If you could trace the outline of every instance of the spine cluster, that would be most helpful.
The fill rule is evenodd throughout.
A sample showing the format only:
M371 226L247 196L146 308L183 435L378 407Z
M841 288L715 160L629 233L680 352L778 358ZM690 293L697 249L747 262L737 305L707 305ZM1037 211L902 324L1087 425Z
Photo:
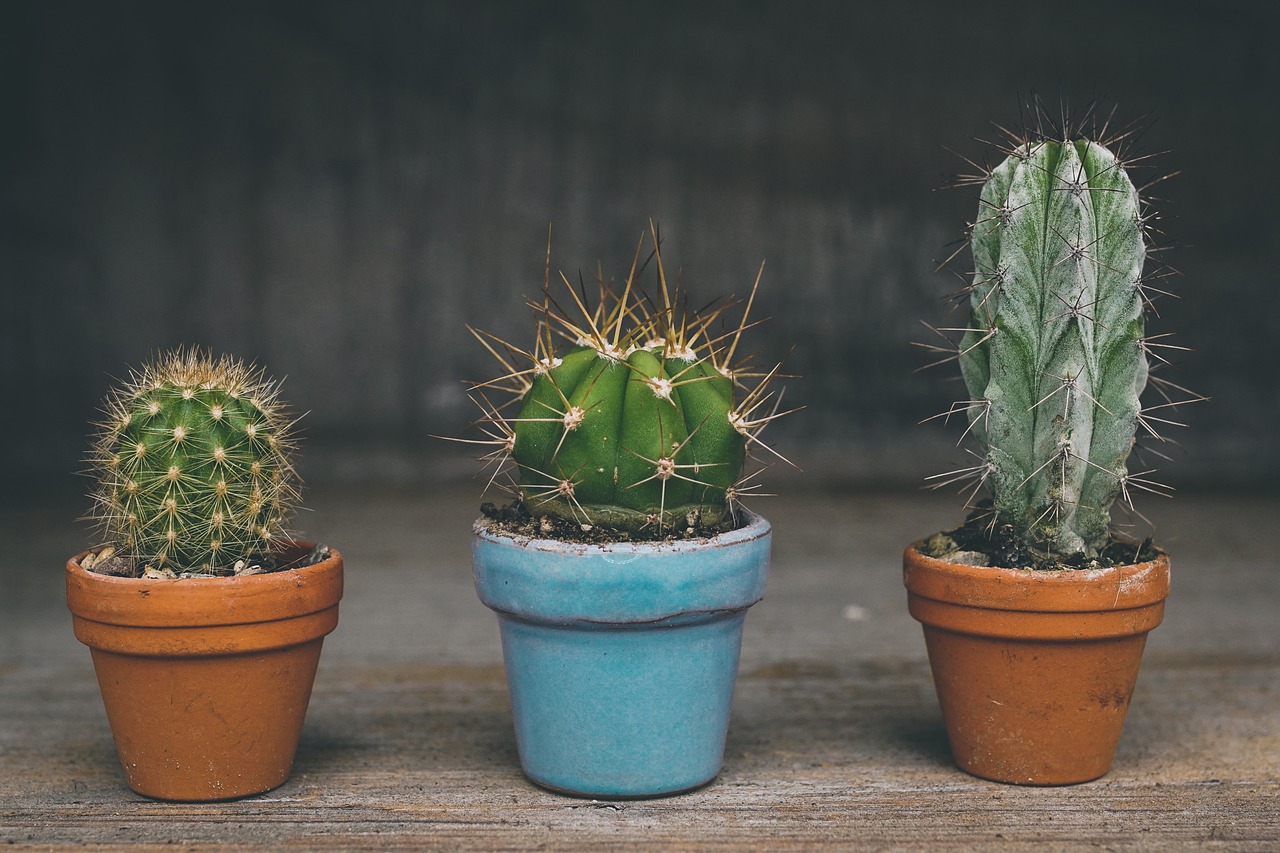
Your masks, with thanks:
M155 569L202 574L226 574L236 563L270 555L280 540L298 497L298 482L291 460L291 421L278 398L278 385L239 361L191 350L163 354L131 374L131 380L109 393L90 462L96 475L96 514L103 527L106 541L121 553Z

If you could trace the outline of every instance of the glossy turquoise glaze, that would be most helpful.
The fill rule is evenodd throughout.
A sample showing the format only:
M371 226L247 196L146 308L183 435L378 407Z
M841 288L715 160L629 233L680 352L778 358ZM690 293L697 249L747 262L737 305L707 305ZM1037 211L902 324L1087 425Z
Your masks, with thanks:
M473 542L473 567L478 595L499 617L518 747L524 772L536 783L557 791L599 798L654 797L692 789L711 781L721 768L746 609L763 597L772 538L769 522L752 515L747 526L706 541L593 545L513 538L493 532L484 519L477 522Z

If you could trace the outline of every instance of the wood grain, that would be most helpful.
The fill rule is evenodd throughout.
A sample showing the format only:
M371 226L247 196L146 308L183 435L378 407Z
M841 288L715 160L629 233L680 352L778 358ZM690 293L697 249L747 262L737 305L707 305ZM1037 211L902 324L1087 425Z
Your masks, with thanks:
M338 631L328 640L292 780L267 795L231 803L191 805L147 801L124 787L86 651L72 639L59 584L61 559L82 544L64 520L75 515L66 504L27 505L1 514L0 609L0 841L21 849L104 849L132 845L220 849L733 850L737 849L1064 850L1280 850L1280 633L1275 630L1280 571L1249 534L1280 513L1280 500L1189 495L1155 513L1174 550L1174 587L1165 624L1153 632L1114 769L1098 782L1066 788L1025 788L982 782L955 769L950 762L918 627L906 616L897 560L900 545L948 512L945 501L913 494L833 492L777 500L768 510L778 535L769 593L749 617L725 767L713 784L684 796L645 802L599 802L555 795L529 784L519 771L494 620L475 600L465 556L474 487L470 484L431 492L316 490L308 526L344 549L349 584Z

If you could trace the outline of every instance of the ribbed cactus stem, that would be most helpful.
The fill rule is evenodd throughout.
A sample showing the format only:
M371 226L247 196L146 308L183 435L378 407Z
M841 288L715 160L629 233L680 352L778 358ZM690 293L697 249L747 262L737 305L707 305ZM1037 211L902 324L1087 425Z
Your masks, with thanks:
M594 303L562 277L567 290L554 297L545 281L533 351L528 353L485 333L475 333L508 372L501 378L475 386L489 438L478 442L496 448L484 459L514 463L517 494L530 515L559 517L587 529L597 526L631 534L658 533L674 528L717 526L729 518L747 489L741 475L750 447L765 448L758 433L779 414L775 394L767 389L777 369L761 374L734 360L753 300L749 300L736 327L718 328L730 303L721 302L700 313L687 312L683 296L668 284L655 228L652 260L658 284L651 293L642 293L638 277L644 270L639 247L626 282L616 289L601 278ZM484 396L488 388L506 389L515 396L512 416ZM575 310L566 314L557 303L570 299Z
M732 381L711 368L706 357L685 359L673 355L665 344L644 345L628 344L626 356L612 356L591 346L576 346L565 354L558 365L537 377L513 426L516 438L513 455L518 466L526 504L534 515L548 514L595 525L627 529L670 526L695 513L702 524L719 524L726 511L726 493L736 482L743 462L746 440L729 419L734 406Z
M291 461L290 421L277 399L278 387L241 362L189 350L162 355L133 374L131 381L111 392L91 459L97 479L95 499L107 542L141 564L177 572L220 573L242 560L266 557L274 552L297 497L297 481Z
M970 428L984 448L985 473L999 520L1011 524L1024 539L1060 554L1093 553L1108 540L1111 506L1123 485L1140 409L1139 397L1147 382L1141 279L1145 253L1138 193L1114 155L1099 143L1081 139L1067 142L1040 140L1023 144L992 172L983 189L971 241L975 270L971 292L972 322L961 343L960 364L970 395Z

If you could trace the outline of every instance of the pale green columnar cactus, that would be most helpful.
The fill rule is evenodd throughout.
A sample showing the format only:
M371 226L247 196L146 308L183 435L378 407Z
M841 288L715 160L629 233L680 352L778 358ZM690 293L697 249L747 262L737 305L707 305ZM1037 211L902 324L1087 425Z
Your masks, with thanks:
M970 238L975 268L970 294L971 322L959 347L962 373L972 399L967 404L971 431L983 448L980 472L991 492L998 521L1010 524L1027 543L1061 555L1094 554L1109 539L1110 509L1129 477L1126 466L1142 411L1139 399L1148 379L1144 324L1143 268L1146 252L1140 196L1117 158L1101 144L1087 140L1034 139L1017 146L986 180Z
M278 399L278 385L242 362L225 356L218 359L194 349L164 353L131 374L130 380L111 391L104 404L104 416L89 460L97 482L95 514L103 527L105 542L127 557L156 570L202 574L228 574L237 563L273 554L298 498L298 482L292 463L291 419Z
M475 398L486 414L483 422L496 449L489 457L501 465L513 461L517 495L532 516L555 516L581 525L635 533L722 524L752 487L742 478L744 463L752 447L772 451L760 438L761 429L778 416L779 395L768 389L778 368L760 374L736 359L755 292L754 287L739 322L725 331L722 326L729 303L720 303L699 314L687 314L683 295L668 285L655 229L652 256L642 264L639 247L625 283L617 289L601 277L593 304L562 275L563 295L551 293L548 275L541 304L533 304L538 317L533 351L524 351L484 332L475 333L507 371L499 379L475 385ZM650 260L654 264L658 288L651 295L643 292L638 278ZM511 392L513 415L502 415L508 405L493 405L486 394L493 387ZM572 312L562 311L557 302L572 304Z

